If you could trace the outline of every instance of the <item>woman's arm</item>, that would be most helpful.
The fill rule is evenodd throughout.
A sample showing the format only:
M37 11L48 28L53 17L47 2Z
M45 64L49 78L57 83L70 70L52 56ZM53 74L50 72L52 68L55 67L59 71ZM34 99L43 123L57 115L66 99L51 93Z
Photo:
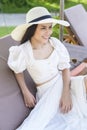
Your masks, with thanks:
M59 106L62 113L66 113L70 111L72 107L72 102L70 90L70 70L69 69L65 69L62 71L63 85L63 89L60 101L60 105Z
M16 74L15 72L15 76L16 78L18 83L23 95L25 103L26 106L31 108L35 106L36 102L36 99L35 98L29 90L25 82L24 76L23 73L20 73Z

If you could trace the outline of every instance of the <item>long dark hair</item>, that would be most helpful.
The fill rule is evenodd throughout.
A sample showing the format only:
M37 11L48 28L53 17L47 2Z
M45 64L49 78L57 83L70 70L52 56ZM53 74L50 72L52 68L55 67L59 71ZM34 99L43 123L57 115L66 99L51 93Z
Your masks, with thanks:
M37 26L37 24L33 25L27 28L27 29L20 43L21 44L25 43L26 41L31 40L31 38L34 34L36 30Z

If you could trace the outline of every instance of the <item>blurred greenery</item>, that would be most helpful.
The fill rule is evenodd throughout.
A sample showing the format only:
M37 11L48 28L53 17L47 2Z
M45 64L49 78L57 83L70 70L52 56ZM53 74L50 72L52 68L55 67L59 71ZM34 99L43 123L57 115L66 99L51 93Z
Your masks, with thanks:
M37 6L43 6L47 8L48 8L48 10L53 12L58 11L59 11L60 5L60 0L33 0L33 3L32 0L0 0L0 11L4 13L23 13L27 12L30 8ZM86 9L87 11L87 0L65 0L65 8L67 8L75 5L80 3L83 4L83 5Z
M31 8L37 6L43 6L47 8L50 12L55 12L53 13L59 12L60 6L60 0L33 0L33 3L32 0L0 0L0 12L3 13L25 13ZM65 9L75 5L78 4L82 4L87 11L87 0L65 0ZM10 34L11 32L14 28L15 27L0 27L0 37L1 37L7 34ZM53 36L59 37L58 36L59 32L57 31L59 30L58 27L54 27L53 32Z
M2 37L6 35L11 33L11 31L16 27L10 27L12 26L8 27L0 27L0 37Z

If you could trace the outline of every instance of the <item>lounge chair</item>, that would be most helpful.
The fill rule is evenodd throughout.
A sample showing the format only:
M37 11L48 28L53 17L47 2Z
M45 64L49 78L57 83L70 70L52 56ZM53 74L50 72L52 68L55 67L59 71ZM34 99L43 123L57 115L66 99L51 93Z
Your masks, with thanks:
M87 74L87 47L77 45L73 45L68 43L64 43L64 44L68 50L68 53L69 51L71 62L70 60L71 66L71 76L74 76Z
M22 122L29 113L30 111L31 110L27 108L24 103L22 95L17 83L14 75L12 71L8 68L7 64L8 54L9 53L8 51L9 47L13 45L17 45L19 43L17 43L11 39L10 35L9 35L5 37L0 39L0 130L15 130L17 126L21 123L22 123ZM35 85L32 80L30 76L28 74L26 70L24 73L25 74L25 78L26 82L30 88L31 92L35 95L35 90L36 92Z
M87 13L85 9L82 4L78 4L78 5L70 7L70 8L64 10L64 15L66 20L69 21L70 25L71 26L67 28L67 29L69 36L68 38L70 38L72 43L77 44L84 46L87 46Z
M7 64L7 62L9 51L8 51L10 46L17 45L19 44L12 39L10 35L9 35L5 37L0 39L0 130L15 130L22 122L29 113L31 110L29 109L25 106L21 92L17 83L15 77L13 73L9 68ZM85 47L78 46L67 44L69 43L64 43L64 44L67 48L70 54L71 58L71 59L75 59L75 57L78 61L82 61L87 56L87 52ZM34 95L35 95L36 92L35 85L29 74L28 74L26 70L24 73L26 82L30 88L29 88ZM72 67L75 67L76 63L75 65Z

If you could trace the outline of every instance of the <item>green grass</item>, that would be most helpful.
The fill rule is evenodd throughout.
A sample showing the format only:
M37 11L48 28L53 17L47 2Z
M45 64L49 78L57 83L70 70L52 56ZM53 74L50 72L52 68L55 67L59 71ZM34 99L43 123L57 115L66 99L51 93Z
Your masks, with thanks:
M11 31L16 27L0 27L0 37L2 37L6 35L11 33Z

